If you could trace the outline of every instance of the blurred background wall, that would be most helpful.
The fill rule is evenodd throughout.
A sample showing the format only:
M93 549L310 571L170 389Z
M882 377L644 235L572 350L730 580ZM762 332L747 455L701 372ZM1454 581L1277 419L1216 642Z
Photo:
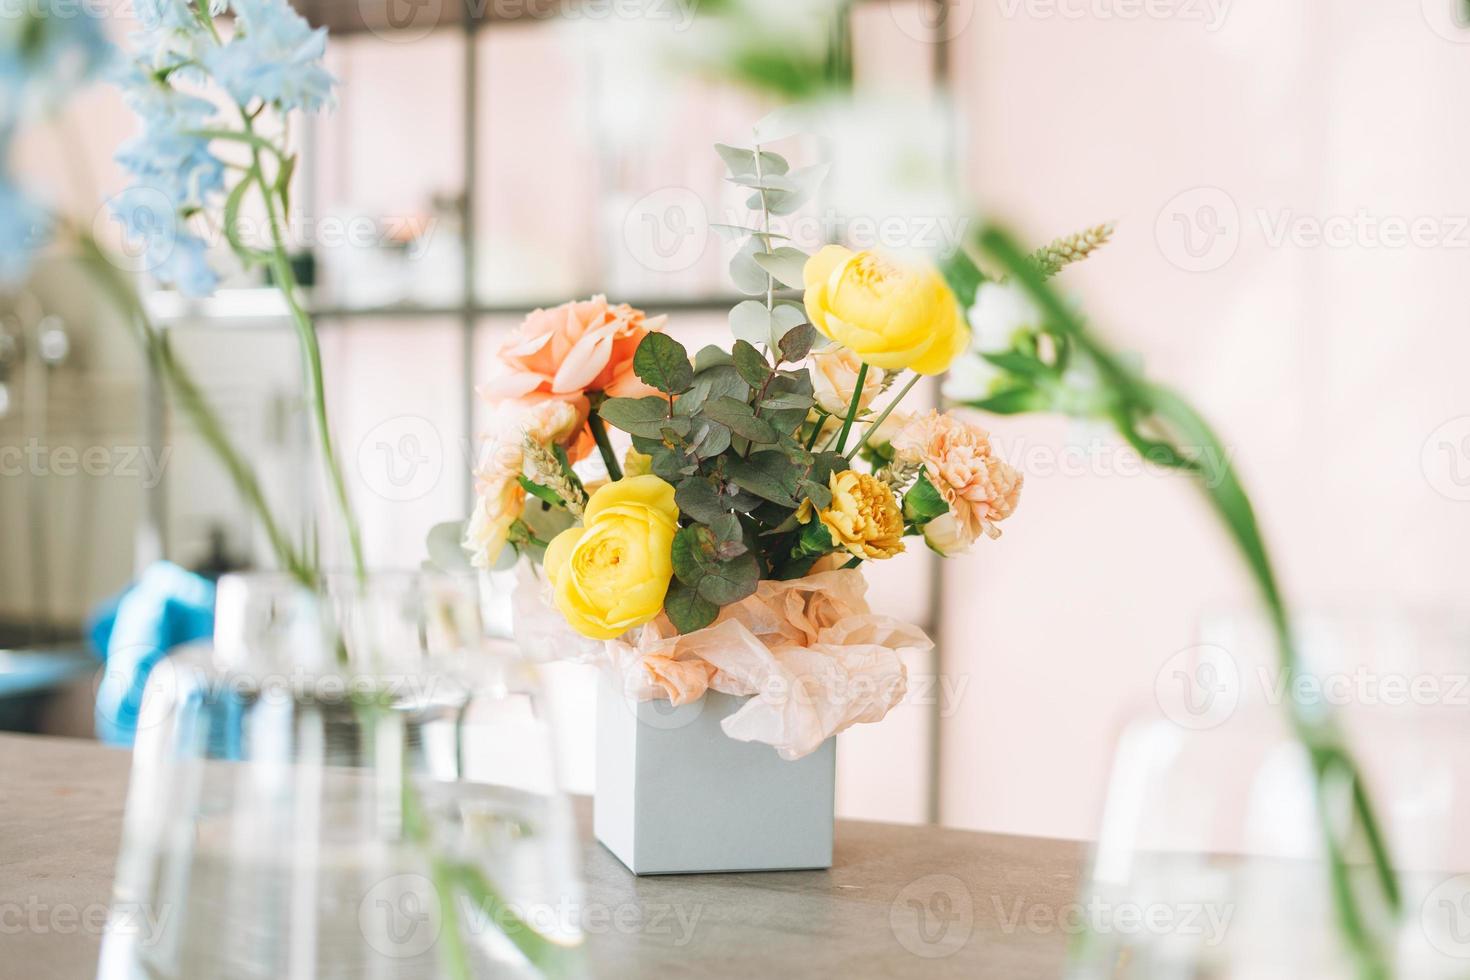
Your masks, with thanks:
M871 0L852 11L853 58L858 85L917 108L874 132L872 153L927 137L928 111L938 113L963 191L1035 243L1102 221L1116 221L1115 241L1064 278L1092 319L1158 377L1189 393L1217 424L1256 496L1290 594L1310 606L1361 607L1458 601L1470 542L1470 403L1466 396L1470 191L1462 174L1470 139L1462 119L1470 52L1445 0L1386 5L1214 0L955 0L941 20L929 0ZM741 142L772 100L661 68L659 52L682 43L678 18L630 25L615 18L531 17L464 32L425 24L336 36L329 60L342 83L339 108L302 136L309 178L292 231L315 258L318 307L339 437L375 566L416 566L429 526L464 516L472 436L486 418L466 411L465 382L489 375L497 343L528 307L597 292L673 313L672 330L689 344L720 340L730 296L720 242L706 227L739 202L722 188L712 142ZM1236 616L1253 597L1202 502L1183 480L1151 471L1099 429L1051 418L1002 419L992 427L1004 455L1027 474L1023 504L1001 538L942 568L918 552L875 571L878 605L934 627L938 661L914 665L911 698L890 720L846 734L839 754L841 811L849 815L1082 838L1095 832L1112 738L1130 712L1152 712L1209 618ZM161 436L171 453L157 489L140 475L60 476L55 465L0 481L0 615L20 636L38 618L71 627L156 547L135 532L151 507L161 515L161 549L184 564L255 554L245 513L180 417L165 417ZM280 500L300 515L309 504L293 340L270 297L242 278L204 305L155 296L179 351L208 383ZM50 373L43 421L22 377L0 425L0 445L141 446L147 437L140 357L119 331L76 295L64 263L40 272L28 307L9 311L18 331L33 331L39 314L57 314L71 331L73 357ZM26 165L86 216L122 181L108 157L133 124L115 94L100 89L71 114L72 149L41 133L21 147ZM558 668L573 786L590 786L589 678ZM1232 652L1246 666L1258 655L1249 644Z

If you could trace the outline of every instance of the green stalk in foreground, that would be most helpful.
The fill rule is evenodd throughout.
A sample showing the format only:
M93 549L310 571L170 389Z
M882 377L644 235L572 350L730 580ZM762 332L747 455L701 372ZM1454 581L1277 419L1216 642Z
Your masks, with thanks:
M1148 461L1188 473L1196 479L1249 570L1270 619L1287 692L1301 668L1290 619L1253 507L1215 431L1180 395L1147 380L1122 361L1088 330L1045 280L1045 275L1003 230L988 226L979 234L978 243L1031 297L1045 317L1045 330L1056 344L1055 362L1047 365L1034 354L1032 364L1050 374L1050 384L1061 384L1061 368L1069 357L1084 356L1096 369L1103 393L1102 408L1124 439ZM1291 729L1306 750L1313 774L1317 813L1328 862L1336 917L1360 978L1379 980L1392 975L1387 934L1401 913L1402 900L1388 849L1361 773L1332 717L1289 696L1284 703ZM1008 413L1043 408L1049 403L1033 388L1034 378L1017 375L1008 390L976 403L976 407ZM944 273L967 308L984 276L962 251L949 258ZM1371 888L1367 895L1354 879L1348 855L1360 844L1372 862ZM1348 821L1333 811L1347 789L1351 810ZM1390 929L1377 920L1382 911L1390 913ZM991 361L1004 368L1010 363L1004 355Z
M231 441L222 422L184 365L176 359L164 335L151 321L132 281L121 273L118 267L90 234L79 232L76 237L85 270L98 284L133 332L155 372L168 386L178 406L190 420L230 476L240 494L260 522L280 566L305 587L316 589L318 582L317 570L295 547L276 519L252 468Z

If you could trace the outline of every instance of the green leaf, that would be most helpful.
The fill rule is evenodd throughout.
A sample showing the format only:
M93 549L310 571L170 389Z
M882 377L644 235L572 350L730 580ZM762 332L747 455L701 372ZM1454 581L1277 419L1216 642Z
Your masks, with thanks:
M564 501L560 496L549 488L533 481L523 475L519 475L517 479L522 488L529 494L554 506L564 506Z
M805 370L779 372L766 389L766 396L762 402L762 417L766 418L779 433L790 434L804 422L812 404L813 388L810 374Z
M810 555L821 555L829 553L834 550L834 543L828 530L824 524L814 516L808 523L802 526L802 530L798 540L798 547L803 554Z
M939 269L960 306L967 311L973 304L978 288L987 279L970 258L961 248L957 248L940 260Z
M706 345L696 355L694 361L694 369L697 375L718 365L733 365L733 360L731 354L720 347L713 345Z
M758 265L784 285L794 288L802 288L804 284L803 271L809 257L805 252L790 246L784 246L768 251L753 254L753 259Z
M738 339L753 344L766 344L770 342L773 315L760 300L744 300L731 309L729 316L729 325L731 333Z
M813 507L820 511L830 507L832 500L832 494L829 485L811 480L804 480L799 483L798 488L800 495L805 499L811 501Z
M697 467L690 463L681 451L665 449L651 455L650 469L652 473L667 482L676 485L685 478L695 473Z
M797 135L809 127L813 107L798 101L780 106L758 120L751 129L756 144L771 143Z
M756 262L754 258L755 254L765 251L759 240L753 238L736 252L730 262L729 270L734 285L740 292L753 295L764 293L768 286L768 275Z
M234 254L248 265L263 259L263 254L257 250L253 249L240 238L239 213L245 194L252 185L250 180L242 179L232 190L227 199L224 210L224 228L227 240Z
M700 417L693 420L689 448L690 457L697 457L702 460L714 458L727 450L731 444L731 432L727 427L708 417Z
M759 444L766 444L776 442L779 434L771 424L765 420L754 416L752 407L746 402L723 396L709 401L704 406L703 413L706 417L728 428L732 434Z
M764 450L751 454L747 459L733 458L727 460L727 477L737 486L767 501L791 508L796 506L795 494L799 480L805 476L803 472L791 464L781 452L774 450Z
M761 240L789 240L790 236L781 233L764 231L762 229L730 224L712 223L708 226L713 230L725 241L730 242L739 241L749 236L759 236Z
M290 216L290 184L298 162L298 157L295 153L284 159L280 166L275 183L275 189L281 200L283 216L288 220Z
M680 513L704 524L709 524L728 512L728 505L713 483L708 479L696 476L683 480L676 486L675 501Z
M968 404L980 410L1002 415L1044 410L1049 406L1049 401L1045 394L1031 387L1020 386L999 391L985 398Z
M829 170L829 164L821 163L789 172L783 180L791 189L782 189L766 193L766 208L773 215L788 215L797 211L811 198ZM759 204L758 200L749 206L754 210Z
M715 554L720 560L730 560L744 554L749 550L744 539L744 530L738 517L732 513L721 513L707 523L715 540L716 549Z
M984 360L1009 373L1027 378L1033 378L1051 375L1051 369L1042 361L1021 351L1012 350L998 353L981 353Z
M749 342L744 340L737 340L732 353L734 365L741 378L754 389L763 385L774 371L764 355Z
M778 348L783 362L792 363L798 362L807 357L820 334L812 324L804 322L789 330L779 339Z
M732 176L753 175L756 171L756 150L717 143L713 145ZM768 151L760 151L760 169L765 174L785 174L789 169L789 163L778 154Z
M811 569L822 556L817 554L811 554L789 561L775 570L772 577L779 581L790 581L802 578L809 574Z
M681 634L687 634L709 626L719 615L719 607L698 595L694 589L677 580L671 582L665 598L664 609L671 622Z
M724 396L746 401L751 392L750 387L741 379L732 362L713 366L696 375L692 388L677 399L675 407L676 414L691 416L697 413L708 399Z
M694 378L694 369L690 363L687 351L679 342L666 334L658 332L651 332L645 336L634 353L633 368L638 377L656 390L671 394L683 392L691 386Z
M902 510L905 519L914 524L921 526L949 511L950 507L939 492L932 484L925 473L921 471L916 481L904 497Z
M670 419L668 400L657 396L648 396L639 398L614 398L604 401L598 413L604 421L632 435L662 439L662 430L674 422L682 421L687 428L687 419Z
M699 596L717 605L723 606L747 597L755 591L759 580L759 567L754 555L743 552L726 560L721 558L720 542L710 527L696 524L681 529L675 534L671 555L674 575L681 583L694 589ZM730 519L735 522L738 533L738 522L732 515Z
M471 570L469 558L462 544L464 537L465 521L454 521L433 525L426 538L426 546L431 566L442 572L467 572Z

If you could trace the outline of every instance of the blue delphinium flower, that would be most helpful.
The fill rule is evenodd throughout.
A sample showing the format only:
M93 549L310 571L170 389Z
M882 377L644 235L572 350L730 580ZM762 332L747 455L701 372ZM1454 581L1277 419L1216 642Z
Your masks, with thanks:
M9 173L10 147L16 131L34 114L53 111L114 56L98 18L72 4L65 11L53 11L55 0L38 0L23 13L0 18L0 284L18 282L28 271L33 253L48 239L51 225L49 214Z
M204 240L188 230L180 216L176 199L163 189L144 183L135 183L113 198L110 203L112 213L122 226L125 239L142 254L145 266L159 281L173 284L185 295L202 296L212 293L218 283L218 277L206 260L207 245Z
M114 159L142 183L160 190L176 202L178 209L186 211L203 207L211 194L222 191L224 186L224 165L210 153L208 139L194 134L208 126L215 113L215 106L207 100L180 92L133 66L120 79L128 104L143 121L143 131L120 148Z
M129 35L133 48L142 60L154 69L169 68L199 60L207 49L213 46L213 37L201 17L197 5L189 0L134 0L133 6L141 30ZM212 17L223 13L227 7L226 0L210 0L209 12Z
M298 109L315 112L330 101L335 78L320 65L325 52L327 32L324 28L315 30L283 0L233 0L238 26L236 35L226 44L206 51L203 59L212 76L242 106L256 99L278 106L283 111Z

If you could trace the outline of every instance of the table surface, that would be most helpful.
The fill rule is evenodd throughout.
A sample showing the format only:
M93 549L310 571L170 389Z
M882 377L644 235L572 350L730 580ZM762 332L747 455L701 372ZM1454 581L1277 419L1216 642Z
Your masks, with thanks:
M834 868L823 871L635 877L590 837L590 801L578 800L587 890L587 941L591 967L599 977L687 976L776 978L790 976L1056 978L1063 972L1067 936L1060 930L1034 927L1074 900L1085 852L1077 842L845 820L836 821ZM103 911L109 898L130 764L129 753L80 740L0 734L0 978L44 979L94 977Z

